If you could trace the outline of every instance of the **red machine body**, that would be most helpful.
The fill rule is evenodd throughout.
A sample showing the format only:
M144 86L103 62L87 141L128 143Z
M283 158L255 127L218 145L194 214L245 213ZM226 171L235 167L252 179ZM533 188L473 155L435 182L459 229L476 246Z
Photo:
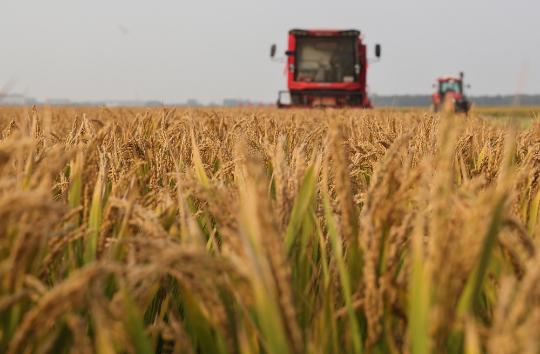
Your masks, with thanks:
M464 74L461 72L459 77L453 77L449 76L445 77L440 77L437 81L437 86L436 84L437 91L432 96L432 103L434 111L437 112L446 108L448 110L453 110L457 113L461 112L466 114L470 110L471 104L464 93Z
M367 73L368 67L367 50L358 30L306 30L294 29L289 32L286 64L288 91L280 91L278 101L278 107L349 107L372 108L367 92ZM290 96L290 104L284 104L281 97L287 92ZM380 57L380 46L376 45L376 56Z

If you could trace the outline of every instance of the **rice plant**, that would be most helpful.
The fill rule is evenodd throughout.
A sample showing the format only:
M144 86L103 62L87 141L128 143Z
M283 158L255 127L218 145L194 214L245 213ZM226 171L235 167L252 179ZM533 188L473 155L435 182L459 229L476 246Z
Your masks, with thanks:
M0 353L236 353L249 354L316 353L540 353L540 219L540 123L533 119L525 125L508 120L491 120L475 113L469 117L435 115L418 111L219 109L0 108Z

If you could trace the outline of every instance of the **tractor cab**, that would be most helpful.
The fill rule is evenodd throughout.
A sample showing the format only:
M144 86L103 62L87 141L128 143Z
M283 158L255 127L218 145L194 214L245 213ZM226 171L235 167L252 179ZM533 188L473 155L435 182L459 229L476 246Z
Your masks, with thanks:
M444 78L439 78L438 81L438 91L440 95L444 95L449 92L457 93L459 94L463 94L463 83L461 79L452 77L446 77Z

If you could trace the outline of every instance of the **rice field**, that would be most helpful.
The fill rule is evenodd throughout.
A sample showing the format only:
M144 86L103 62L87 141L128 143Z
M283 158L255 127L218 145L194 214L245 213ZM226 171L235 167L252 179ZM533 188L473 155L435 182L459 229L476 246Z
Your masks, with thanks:
M421 110L401 111L233 109L112 109L108 108L0 108L0 353L209 353L275 354L326 353L540 353L540 123L533 115L525 126L509 119L491 119L475 111L470 117L432 114Z

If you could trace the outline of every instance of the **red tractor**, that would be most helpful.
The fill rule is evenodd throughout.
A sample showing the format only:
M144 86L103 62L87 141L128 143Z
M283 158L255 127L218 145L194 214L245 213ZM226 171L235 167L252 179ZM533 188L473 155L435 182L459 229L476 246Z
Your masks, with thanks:
M438 84L433 86L437 88L437 92L432 95L432 107L435 112L444 111L453 111L457 113L468 113L471 107L471 103L464 94L464 74L462 71L459 77L442 77L438 79ZM468 89L470 86L466 85Z
M305 30L295 29L288 32L288 48L286 52L286 72L288 80L288 91L280 91L277 103L278 107L349 107L372 108L367 92L367 85L366 81L368 65L367 49L358 30ZM380 58L382 48L377 44L375 48L375 58ZM271 47L271 57L274 58L276 54L276 44ZM283 97L287 93L290 97L290 103L283 103Z

